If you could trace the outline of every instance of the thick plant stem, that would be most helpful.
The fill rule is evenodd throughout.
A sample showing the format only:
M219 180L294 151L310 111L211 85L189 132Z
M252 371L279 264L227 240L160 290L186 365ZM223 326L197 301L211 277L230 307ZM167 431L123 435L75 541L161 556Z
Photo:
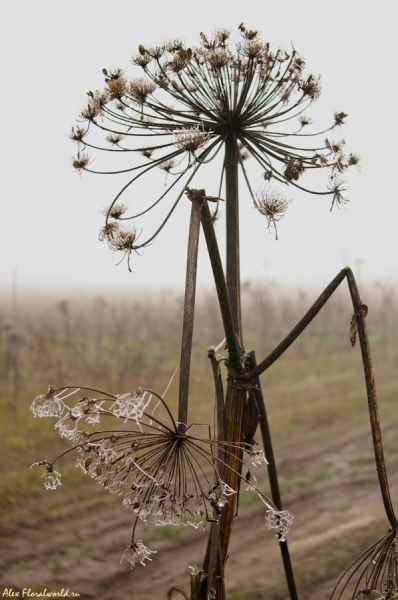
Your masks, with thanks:
M186 428L188 417L188 403L189 383L194 317L197 270L197 261L202 205L201 201L197 200L193 200L192 205L187 257L186 280L184 307L181 352L179 390L178 419L178 428L183 432Z
M230 367L237 371L241 371L241 336L237 336L234 324L234 312L239 305L239 317L238 321L240 324L240 300L232 309L231 290L227 291L221 260L208 206L204 205L202 212L202 222L216 285L228 347ZM220 523L212 527L208 546L203 568L206 572L214 560L214 540L218 538L218 546L219 550L217 575L212 571L211 584L215 592L215 599L220 600L225 599L225 591L223 573L236 506L236 495L232 495L224 508L220 518ZM246 390L244 386L239 386L230 382L227 388L225 404L225 441L241 442L242 420L243 408L246 396ZM225 458L224 481L233 489L238 490L239 484L239 478L237 474L240 470L241 465L239 448L230 448Z
M241 365L241 346L237 337L233 319L233 315L223 269L218 245L213 226L209 209L206 202L202 208L202 224L216 287L227 344L229 357L228 362L232 369L239 372Z
M228 551L233 519L236 513L237 493L228 497L228 502L223 508L218 525L220 529L219 534L219 567L218 576L214 582L215 600L225 600L225 590L223 573ZM239 442L241 437L243 408L246 396L246 389L238 384L229 384L227 388L225 406L225 435L226 441ZM241 470L241 449L238 447L229 447L225 462L224 479L225 483L233 489L238 491L240 479L238 474Z
M279 485L278 481L276 464L274 454L266 409L260 381L257 376L254 380L256 387L252 388L257 402L259 414L259 421L265 454L268 464L268 470L272 499L277 509L282 512L282 503ZM280 543L280 547L285 574L291 600L296 600L298 599L287 541ZM248 356L249 368L252 369L256 366L255 352L251 351Z
M347 279L354 309L354 314L353 319L355 319L359 337L364 371L367 392L369 412L371 427L375 459L382 498L387 517L392 528L398 528L398 522L394 513L390 495L384 456L380 424L375 383L369 343L365 321L365 317L367 310L362 303L354 276L351 269L347 268Z
M206 577L207 579L206 573L202 570L196 568L196 567L192 569L191 576L191 591L190 600L207 600L206 589Z
M219 523L212 523L211 532L208 540L207 557L206 563L207 579L206 585L207 587L207 597L209 597L214 587L215 580L219 575L220 556L219 545L220 528ZM217 426L217 440L221 441L225 440L224 405L224 394L219 363L217 358L215 348L208 348L208 356L211 361L215 387ZM223 449L220 445L216 450L217 458L219 462L217 466L218 475L223 481L224 477L224 470L225 454Z
M234 327L232 313L219 251L209 210L206 203L202 210L202 224L205 236L217 291L228 349L229 357L228 364L235 372L241 370L241 347ZM203 566L203 570L210 573L208 591L213 588L216 600L223 600L225 596L225 591L223 571L227 553L233 518L235 513L236 495L231 495L223 510L219 523L212 525ZM241 441L242 417L246 391L243 386L239 387L230 382L227 388L224 412L225 419L224 440L237 443ZM224 476L225 483L237 491L239 483L239 478L236 472L240 472L240 448L230 448L225 457ZM217 557L217 568L213 565Z
M246 389L238 384L228 384L227 388L225 404L225 439L235 444L241 441L242 421L243 409L246 397ZM221 517L220 542L220 552L222 563L226 561L229 539L232 527L232 520L235 514L236 499L236 495L229 496L228 503L224 508ZM224 477L225 483L233 489L237 491L240 480L239 474L241 471L241 447L228 447L228 452L226 455Z
M223 570L220 564L220 548L219 544L220 540L220 523L217 522L212 523L211 532L208 539L208 546L206 555L208 558L206 561L206 570L207 574L206 587L206 593L205 598L211 597L212 593L214 593L216 585L216 581L220 581L224 587L224 581Z
M226 207L226 289L222 266L217 244L207 205L203 208L202 223L214 274L227 342L229 356L228 367L236 373L242 372L241 358L242 350L242 332L240 282L239 214L238 191L238 171L239 157L236 137L232 131L227 138L225 145ZM217 600L225 600L225 591L223 571L227 555L233 520L236 510L236 495L232 495L224 508L220 517L220 522L212 527L204 564L205 571L211 566L211 585ZM243 409L246 397L246 389L233 378L228 384L225 405L225 440L235 443L241 441ZM239 475L241 464L239 448L231 448L226 457L224 475L224 482L233 489L239 491ZM219 547L218 572L214 572L214 541L217 537ZM220 529L216 533L215 528Z
M226 192L226 277L228 293L232 312L234 326L239 338L240 345L243 345L242 332L241 307L240 284L240 255L239 232L239 213L238 190L238 176L239 152L235 135L232 131L227 138L225 144L225 170Z

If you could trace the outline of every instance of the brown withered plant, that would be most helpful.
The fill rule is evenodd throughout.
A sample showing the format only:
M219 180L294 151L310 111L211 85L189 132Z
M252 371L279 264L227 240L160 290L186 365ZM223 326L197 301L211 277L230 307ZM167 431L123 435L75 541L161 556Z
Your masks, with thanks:
M156 558L136 533L137 521L198 527L209 524L209 537L202 566L191 572L191 600L225 599L224 568L241 484L256 493L265 504L265 525L277 531L290 599L298 599L286 538L293 520L291 513L283 509L267 416L259 376L272 365L303 331L346 277L354 306L350 335L353 346L359 334L364 367L375 454L382 496L391 532L357 560L347 576L360 578L347 597L397 598L396 518L391 504L383 455L374 381L365 321L367 309L361 301L352 271L344 267L294 328L267 357L257 364L255 353L244 348L241 307L238 180L242 176L253 204L277 235L277 225L288 208L292 189L331 198L331 209L347 202L344 176L349 167L358 165L358 155L345 153L344 140L331 139L348 115L336 111L330 125L314 132L308 110L321 94L320 78L306 72L306 62L294 47L273 51L257 32L240 24L237 41L232 41L229 30L219 29L210 38L201 32L199 46L191 48L178 38L157 46L140 46L132 62L142 73L132 78L120 69L104 70L105 89L88 93L88 100L69 136L79 146L72 163L77 172L118 174L124 181L107 209L99 238L127 259L129 271L131 256L152 243L168 222L182 198L191 202L178 395L178 415L173 417L163 394L139 387L133 392L116 394L85 387L63 386L36 397L31 408L36 417L55 417L60 435L71 441L80 468L111 493L123 496L123 503L135 512L133 533L123 557L133 566ZM209 348L216 398L216 432L207 425L188 424L188 400L196 285L199 230L203 230L212 267L225 336L221 344ZM159 196L134 195L134 184L156 168L164 171L166 181ZM226 203L226 268L224 273L214 227L220 202ZM145 236L135 223L139 217L168 203L167 215ZM44 466L44 485L53 490L62 482L54 464L62 457L34 464ZM267 461L272 499L265 497L253 470ZM209 190L200 175L209 163L220 172L219 189ZM249 159L258 165L259 181L256 188L250 179L245 165ZM323 190L311 184L311 175L320 169L326 174ZM349 587L341 580L332 595L341 599ZM227 366L226 383L221 380L220 362ZM259 425L263 448L254 440ZM117 419L116 425L100 426L101 421Z

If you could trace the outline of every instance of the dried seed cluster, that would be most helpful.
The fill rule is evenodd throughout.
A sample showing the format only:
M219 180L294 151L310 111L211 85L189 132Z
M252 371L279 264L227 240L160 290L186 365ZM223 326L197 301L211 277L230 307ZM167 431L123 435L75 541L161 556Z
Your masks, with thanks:
M72 163L76 170L105 173L103 169L93 170L88 151L92 148L98 153L106 152L116 167L109 172L123 174L127 179L108 211L102 237L109 243L108 220L121 218L112 212L121 195L128 197L132 184L155 167L166 171L166 190L151 202L136 200L128 218L133 219L153 208L174 189L175 184L182 179L182 184L169 213L154 233L137 246L131 242L131 236L110 244L112 249L130 254L131 250L148 245L160 231L180 200L184 188L203 165L215 160L220 168L222 182L224 165L221 149L227 140L233 139L240 157L241 168L248 183L244 162L248 157L257 162L267 183L272 179L277 184L292 186L316 194L332 196L332 206L344 204L346 187L342 175L349 167L358 165L359 157L353 154L344 155L344 139L336 142L324 137L326 133L342 126L347 116L345 112L336 112L330 126L317 133L309 130L312 122L306 112L321 93L320 78L306 72L306 64L295 48L272 50L256 30L249 30L242 23L238 29L238 40L232 41L230 31L218 28L211 37L200 33L200 45L188 48L180 39L154 46L140 45L131 62L142 71L139 76L130 78L120 69L104 70L106 89L89 93L88 103L80 113L78 126L73 128L70 136L79 146L79 153ZM314 189L304 181L313 169L328 169L328 180L324 190ZM277 197L277 191L264 191L264 195ZM259 210L269 219L269 209ZM259 206L249 184L254 204ZM279 220L285 210L277 212Z
M247 471L245 479L251 489L258 494L267 507L266 526L277 530L284 540L288 529L285 513L279 513L269 499L257 489L255 478L250 470L266 462L263 451L254 445L216 442L209 437L205 438L189 434L189 427L182 434L163 398L151 390L139 388L133 392L116 395L101 392L99 398L84 394L72 407L65 401L79 392L81 388L67 388L56 390L50 387L47 393L36 397L30 408L35 417L57 417L55 427L61 436L71 441L73 446L69 451L76 451L76 465L110 493L122 496L122 503L132 509L136 515L131 544L126 550L124 556L133 566L138 562L144 564L153 552L134 536L137 523L152 521L157 525L189 525L195 528L209 521L217 521L230 496L237 493L221 479L220 472L225 466L215 450L221 446L225 454L238 447L249 453L251 468L241 460ZM46 489L55 490L61 483L61 476L53 467L59 457L52 462L42 460L31 466L45 466L44 483ZM98 426L102 419L108 417L119 420L118 429L87 431L87 426ZM90 394L99 390L83 390ZM161 409L163 413L161 419L157 414Z
M277 229L276 224L284 215L288 207L288 202L283 193L280 189L272 186L267 186L257 192L254 198L255 204L260 213L266 216L268 224L268 230L273 225L274 227L276 240L277 238Z

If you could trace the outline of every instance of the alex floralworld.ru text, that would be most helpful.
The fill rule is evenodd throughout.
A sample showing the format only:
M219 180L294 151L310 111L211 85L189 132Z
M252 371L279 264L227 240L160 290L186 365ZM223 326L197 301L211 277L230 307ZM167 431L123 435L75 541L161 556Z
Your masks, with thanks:
M54 592L48 591L46 587L43 591L38 592L32 591L32 588L25 588L21 591L15 591L11 588L5 588L2 594L2 597L25 598L60 598L79 597L80 595L79 593L69 592L69 588L65 590L63 587L60 591Z

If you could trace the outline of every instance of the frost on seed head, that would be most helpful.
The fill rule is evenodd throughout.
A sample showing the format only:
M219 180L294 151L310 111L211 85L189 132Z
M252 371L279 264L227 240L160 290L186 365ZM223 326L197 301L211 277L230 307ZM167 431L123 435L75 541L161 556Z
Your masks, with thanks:
M125 559L130 563L132 569L138 561L141 565L146 566L145 563L146 560L152 561L149 555L156 553L156 551L153 551L146 547L140 539L127 547L122 557L121 562Z

